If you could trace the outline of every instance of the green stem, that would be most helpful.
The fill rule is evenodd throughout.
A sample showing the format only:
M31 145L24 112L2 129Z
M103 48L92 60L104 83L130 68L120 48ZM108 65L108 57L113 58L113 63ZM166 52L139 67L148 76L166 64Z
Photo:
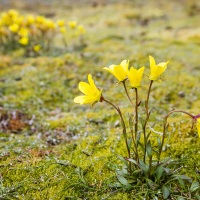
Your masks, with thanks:
M119 115L120 116L123 129L123 133L126 145L126 146L128 153L128 157L130 158L131 157L130 152L130 148L128 147L128 143L126 129L125 122L120 109L118 109L120 108L114 105L114 104L107 100L103 98L102 101L104 101L111 105L117 112Z
M125 82L126 81L122 81L126 94L129 100L132 105L133 107L134 105L127 90L127 88Z
M195 116L194 116L191 114L185 111L179 110L172 110L174 111L170 111L164 118L164 120L163 133L162 138L161 145L159 149L159 158L157 162L157 165L159 165L160 161L160 159L163 147L166 134L167 122L168 119L171 114L175 113L179 112L177 113L182 113L187 115L189 116L194 120L195 120Z
M152 80L151 80L148 91L146 103L146 115L148 115L148 107L150 94L153 82Z
M151 80L148 91L147 98L145 103L146 113L146 119L143 127L144 141L144 155L143 160L145 164L146 158L146 148L147 144L146 131L147 122L148 122L150 116L148 104L149 104L149 99L152 86L153 82L153 80Z
M135 119L136 117L135 126L135 140L137 141L138 127L138 91L136 87L135 90L136 99L135 112Z
M150 179L151 174L152 164L152 156L150 156L149 161L149 173L148 174Z

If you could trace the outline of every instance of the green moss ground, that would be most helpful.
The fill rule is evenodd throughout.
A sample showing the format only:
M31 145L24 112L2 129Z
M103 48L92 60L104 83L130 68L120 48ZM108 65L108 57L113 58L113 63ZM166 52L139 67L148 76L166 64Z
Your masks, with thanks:
M42 3L39 9L21 1L15 4L17 8L25 13L29 12L43 14L53 13L53 19L63 18L79 21L86 26L87 33L84 38L87 45L84 49L72 50L72 41L70 48L61 54L56 50L47 55L34 58L26 58L19 56L20 52L15 52L5 55L0 55L0 113L6 112L11 113L15 111L25 114L24 118L16 122L11 130L0 130L0 199L18 199L22 200L33 199L37 200L46 199L114 199L141 199L136 194L138 190L128 192L109 187L112 183L116 182L115 170L123 164L116 158L116 154L127 156L120 127L114 127L118 118L114 110L103 103L99 103L93 107L87 106L80 106L73 103L73 98L80 93L77 88L78 82L87 80L87 74L91 73L106 97L120 106L127 117L131 109L121 87L115 84L115 79L101 68L128 58L133 66L149 66L148 59L149 54L155 57L157 61L170 61L169 67L163 77L163 83L155 83L150 101L153 111L150 125L159 130L162 123L162 117L173 108L185 110L194 114L200 114L200 68L199 61L200 49L199 6L197 1L159 1L125 1L100 1L96 3L89 1L71 3L65 0L61 5L52 1ZM192 131L189 117L174 114L170 119L170 126L166 149L164 157L181 158L186 161L181 169L181 173L189 176L194 180L200 181L200 142L196 130ZM142 99L144 98L147 90L147 80L142 90L139 91ZM33 123L21 129L21 120L30 122L32 118ZM1 11L10 8L9 4L1 5ZM189 199L195 199L195 197L188 197L184 189L181 195ZM61 42L57 37L57 48ZM48 5L48 10L44 7Z

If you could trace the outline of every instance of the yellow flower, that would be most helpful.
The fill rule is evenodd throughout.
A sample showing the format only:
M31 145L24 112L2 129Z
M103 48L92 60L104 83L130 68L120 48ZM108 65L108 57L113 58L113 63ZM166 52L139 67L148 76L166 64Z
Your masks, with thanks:
M198 118L197 121L196 125L198 134L200 138L200 118Z
M28 15L26 21L27 19L27 25L31 25L34 24L35 20L35 17L32 15Z
M61 27L60 30L60 31L62 34L66 33L66 28L65 27Z
M22 27L18 32L18 35L25 37L28 36L29 32L30 31L26 28Z
M133 88L137 88L140 87L142 79L142 78L144 71L145 67L142 67L139 69L138 70L132 67L131 67L129 71L127 73L128 78L131 84L132 89Z
M22 45L26 46L28 44L29 40L29 38L27 37L23 37L19 39L18 42Z
M124 68L122 67L124 66L118 65L111 65L108 67L102 68L108 71L112 74L117 78L119 82L124 81L126 78L126 72Z
M64 27L65 25L65 21L63 20L59 20L58 19L57 24L59 27Z
M9 30L15 33L19 30L19 25L15 23L9 26Z
M40 15L41 16L37 16L36 19L36 23L41 24L43 24L45 21L45 17Z
M41 49L41 45L38 44L38 45L33 46L33 50L36 52L37 52Z
M167 66L167 65L169 62L170 61L166 62L163 62L156 65L155 59L151 56L149 56L150 66L150 70L151 70L150 74L149 79L153 81L157 80L162 73L166 70Z
M75 21L70 21L68 24L70 28L74 29L77 25L77 22Z
M51 20L47 20L46 19L45 24L48 29L55 29L56 26L55 25L53 21Z
M86 31L83 25L80 25L76 28L78 29L78 33L81 34L85 34Z
M101 100L101 94L102 92L98 89L94 83L93 78L92 80L92 76L90 73L88 76L88 80L89 84L85 82L80 82L79 85L79 90L84 94L86 95L84 96L79 96L75 98L74 97L74 102L77 103L82 104L80 105L85 104L93 104Z
M19 25L22 25L24 22L24 16L20 16L14 19L12 20Z
M17 17L18 16L18 12L16 10L12 9L11 8L8 12L8 14L12 17Z

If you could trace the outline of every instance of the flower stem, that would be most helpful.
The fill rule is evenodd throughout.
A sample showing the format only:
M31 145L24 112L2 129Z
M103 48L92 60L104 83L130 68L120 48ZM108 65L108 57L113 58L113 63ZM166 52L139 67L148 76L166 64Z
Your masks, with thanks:
M139 89L135 88L136 101L135 110L135 119L136 117L135 124L135 141L137 141L138 127L138 90Z
M122 82L127 96L129 100L132 105L133 107L134 105L127 90L127 88L124 80L123 82Z
M146 115L148 115L148 111L150 111L148 109L149 99L152 86L153 82L152 80L151 80L148 91L146 102Z
M176 113L181 113L185 114L189 116L193 119L193 121L195 120L195 116L191 114L188 112L180 110L173 110L169 112L164 118L163 133L162 138L161 145L159 149L159 157L157 163L158 166L160 162L160 159L163 147L166 134L166 130L168 125L167 122L168 119L171 114Z
M148 106L149 102L149 99L152 86L153 82L153 80L151 80L148 91L147 98L145 103L146 113L146 119L143 127L144 141L144 155L143 160L145 164L146 158L146 148L147 144L146 131L147 122L148 122L150 115L149 108L149 104Z
M120 117L123 129L123 135L125 140L126 146L128 153L128 157L130 158L131 157L130 152L130 148L128 146L128 142L126 129L125 122L120 109L118 109L120 108L114 105L114 104L107 100L103 98L102 101L104 101L109 104L116 110Z

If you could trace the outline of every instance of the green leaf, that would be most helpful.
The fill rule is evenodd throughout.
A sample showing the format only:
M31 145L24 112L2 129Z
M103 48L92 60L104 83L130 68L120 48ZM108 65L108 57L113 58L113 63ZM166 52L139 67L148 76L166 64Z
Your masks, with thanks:
M151 132L150 130L146 137L147 141L149 137L150 137L151 133Z
M161 136L164 134L161 132L155 131L153 128L149 127L149 128L152 132Z
M128 162L125 158L119 155L117 155L118 158L128 167L129 167L129 163Z
M127 166L125 164L122 168L123 175L124 174L128 174Z
M170 193L169 189L164 185L162 187L163 198L166 199L169 197Z
M138 164L136 160L132 159L126 159L129 161L134 164L138 166Z
M128 147L130 150L132 142L132 138L129 138L128 141Z
M164 170L162 166L159 166L156 171L156 177L157 181L159 181L163 174Z
M122 184L118 182L115 183L111 184L110 183L109 187L112 187L117 188L115 187L120 188L122 187Z
M122 176L117 174L117 178L122 185L129 187L131 187L131 186L127 180L128 179L126 179Z
M143 161L140 160L139 162L139 166L143 171L147 173L149 170L148 164L147 166Z
M177 196L177 200L187 200L183 197L179 196L178 198Z
M179 176L178 178L178 181L181 187L184 188L185 186L183 179L182 180Z
M192 180L192 179L184 175L175 175L171 176L177 179L180 178L183 180L188 180L190 183Z
M144 145L140 142L138 142L138 144L141 148L143 152L145 153L147 152L144 152L144 148L145 150Z
M152 148L150 140L148 140L147 145L147 154L150 158L152 155Z
M151 180L152 179L145 178L145 179L147 182L150 188L153 189L157 188L159 185L158 185Z
M190 192L195 192L196 190L200 188L199 182L195 181L197 182L193 182L190 188Z
M138 144L140 141L141 132L138 132L136 140L136 144Z
M131 131L132 133L133 131L134 124L133 126L133 124L135 116L133 115L132 114L129 118L129 124Z
M159 159L159 152L157 150L153 149L154 154L155 153L157 160Z
M161 148L161 141L159 137L157 137L158 150L159 149Z

